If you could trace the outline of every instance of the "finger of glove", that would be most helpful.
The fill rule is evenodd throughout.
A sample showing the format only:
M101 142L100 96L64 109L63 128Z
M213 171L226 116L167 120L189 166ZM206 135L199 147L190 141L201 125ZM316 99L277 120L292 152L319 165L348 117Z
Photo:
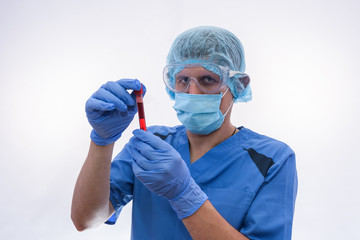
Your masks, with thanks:
M134 136L144 142L151 146L153 149L158 150L168 150L173 149L171 145L170 145L159 137L147 131L141 130L142 129L137 129L133 131Z
M102 100L97 99L93 97L90 97L86 103L85 108L85 109L87 113L91 112L95 110L104 111L110 111L114 109L115 109L115 105L112 103L105 102Z
M149 151L154 151L155 149L150 146L147 142L145 142L138 138L134 137L132 138L131 138L129 142L132 147L135 148L141 152L141 153Z
M144 170L138 165L136 161L133 161L132 164L132 169L135 176L138 176L142 174L143 172L144 174Z
M147 90L144 84L142 84L143 88L143 96L144 96Z
M95 98L102 101L114 104L115 108L119 110L121 112L126 112L127 110L127 105L120 99L112 93L104 88L102 86L100 89L93 94L93 98Z
M144 84L141 83L141 84L143 87L143 92L142 96L144 96L147 90ZM132 95L136 96L135 95L135 89L132 93Z
M120 79L122 80L118 80L117 83L126 89L130 89L134 90L131 94L131 95L135 100L135 95L134 91L139 91L141 88L141 84L143 87L143 95L141 96L145 96L145 94L147 90L144 84L142 83L137 79Z
M158 169L157 164L152 161L148 159L143 155L142 154L138 149L131 147L130 146L130 151L134 160L143 170L148 171Z
M142 140L135 137L130 140L130 142L131 146L135 148L146 158L151 161L160 161L164 163L168 160L172 159L177 158L176 153L177 152L169 151L169 148L155 149L148 143L143 141Z
M107 83L102 86L102 87L114 95L127 105L132 106L133 106L137 103L136 102L132 96L126 91L126 89L117 82L107 82Z
M135 90L139 91L141 88L141 84L139 80L137 79L122 79L115 82L124 88L127 89Z
M167 182L166 179L159 179L159 176L162 176L161 172L160 172L156 170L152 170L148 171L144 169L139 165L137 161L133 161L132 164L132 169L134 174L145 186L147 188L151 191L156 193L157 194L161 193L161 191L163 188L164 181Z

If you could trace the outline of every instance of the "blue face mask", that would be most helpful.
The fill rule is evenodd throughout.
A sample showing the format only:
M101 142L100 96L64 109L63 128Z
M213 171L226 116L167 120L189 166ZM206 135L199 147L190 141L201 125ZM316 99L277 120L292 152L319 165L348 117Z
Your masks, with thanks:
M222 124L227 113L232 105L232 102L224 115L220 110L220 106L221 100L228 90L228 88L223 95L223 93L217 94L195 94L179 93L175 93L175 100L174 109L176 110L178 119L186 128L188 130L193 133L202 135L206 135L218 129Z

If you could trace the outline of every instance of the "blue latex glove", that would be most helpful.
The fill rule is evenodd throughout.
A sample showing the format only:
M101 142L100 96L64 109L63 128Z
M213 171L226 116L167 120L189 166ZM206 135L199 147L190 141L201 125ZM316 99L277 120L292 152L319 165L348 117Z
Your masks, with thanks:
M97 145L107 145L112 143L119 139L123 131L126 129L133 119L137 111L136 101L134 93L129 94L126 90L128 89L135 90L141 90L141 84L139 80L135 79L123 79L115 82L108 82L100 87L87 101L85 106L87 118L93 129L90 137ZM144 86L144 93L146 91Z
M191 176L188 168L178 152L169 144L158 137L148 132L139 129L132 132L135 137L130 140L130 149L134 160L132 167L135 175L149 190L160 196L167 198L170 204L177 214L180 219L182 219L191 215L202 206L202 204L207 200L207 196L199 187Z

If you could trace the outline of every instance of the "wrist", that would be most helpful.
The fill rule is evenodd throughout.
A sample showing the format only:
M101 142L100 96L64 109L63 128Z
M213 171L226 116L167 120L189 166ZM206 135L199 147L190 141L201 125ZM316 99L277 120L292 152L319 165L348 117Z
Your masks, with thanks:
M173 199L169 199L169 202L173 209L177 214L180 219L186 218L196 212L204 203L208 198L207 196L196 183L192 177L191 177L189 182L184 191L177 197Z
M111 144L117 141L120 137L122 133L120 133L116 134L109 138L104 138L98 135L94 129L91 132L90 137L93 142L98 145L102 146Z

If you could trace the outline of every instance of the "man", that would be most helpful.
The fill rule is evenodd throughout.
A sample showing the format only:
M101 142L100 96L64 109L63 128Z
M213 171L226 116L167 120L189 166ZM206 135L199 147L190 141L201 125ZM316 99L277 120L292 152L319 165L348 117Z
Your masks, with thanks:
M137 110L134 93L129 94L126 90L140 90L141 84L138 80L126 79L104 84L86 103L86 110L88 119L93 128L89 153L77 181L74 193L72 209L72 220L79 231L106 222L110 224L114 223L124 205L133 199L132 239L290 239L297 187L297 179L294 153L286 144L256 133L244 127L235 127L230 121L233 102L245 102L251 99L250 79L245 73L245 64L243 48L239 40L230 32L221 28L204 26L191 29L179 35L175 40L170 50L164 72L164 81L170 97L175 100L174 108L182 125L173 127L155 126L148 128L148 131L138 130L133 131L134 136L111 163L111 159L114 143L131 122Z

